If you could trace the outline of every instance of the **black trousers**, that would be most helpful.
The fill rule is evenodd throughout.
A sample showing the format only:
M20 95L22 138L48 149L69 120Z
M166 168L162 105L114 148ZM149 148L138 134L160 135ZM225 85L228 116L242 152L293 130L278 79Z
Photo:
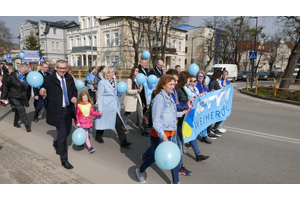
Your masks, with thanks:
M25 126L29 126L28 120L27 117L26 110L24 106L15 106L15 113L14 120L14 124L17 124L20 119L21 121Z
M121 143L126 141L126 135L122 125L122 122L118 114L116 114L116 119L115 128L118 134L118 135L120 142ZM96 133L96 138L97 140L101 140L102 136L103 136L104 130L97 130Z
M212 127L214 129L218 128L219 126L222 122L223 121L218 121L220 122L216 122L213 127L213 124L207 127L207 133L210 134L211 132Z
M44 99L34 100L35 102L35 116L38 116L44 104L45 109L47 109L47 101L48 103L47 99L48 98Z
M57 146L60 156L61 162L67 162L68 160L68 155L67 138L69 135L71 131L72 123L71 111L70 107L66 107L68 108L63 108L62 113L60 125L59 127L56 127L57 133L57 137L55 141L54 142L54 146Z

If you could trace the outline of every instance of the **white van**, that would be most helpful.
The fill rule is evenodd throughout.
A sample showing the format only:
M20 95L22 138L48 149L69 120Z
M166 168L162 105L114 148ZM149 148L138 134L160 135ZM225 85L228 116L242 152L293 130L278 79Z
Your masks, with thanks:
M232 82L237 80L238 73L237 66L238 65L232 64L215 64L210 71L207 72L207 75L210 77L216 69L217 70L222 70L220 71L227 70L228 72L228 80L231 80Z

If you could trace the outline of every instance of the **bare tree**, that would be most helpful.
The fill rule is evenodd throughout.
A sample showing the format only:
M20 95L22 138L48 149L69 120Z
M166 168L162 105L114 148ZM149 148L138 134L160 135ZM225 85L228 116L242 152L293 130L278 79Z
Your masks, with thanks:
M4 21L2 19L0 22L0 47L5 48L12 48L13 46L13 41L12 43L13 35L11 33L10 29L6 27L6 25Z
M285 31L291 39L295 41L294 47L289 58L284 77L287 78L292 78L298 60L300 56L300 17L296 16L286 16L282 17L278 17L278 21L283 24L284 28L285 26ZM289 88L289 86L291 81L289 80L282 80L279 87L282 88ZM297 77L299 77L300 76L298 72Z

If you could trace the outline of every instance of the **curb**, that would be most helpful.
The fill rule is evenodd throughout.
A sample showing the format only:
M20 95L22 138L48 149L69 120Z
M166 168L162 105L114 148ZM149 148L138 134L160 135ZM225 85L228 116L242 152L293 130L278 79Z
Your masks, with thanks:
M243 94L257 98L265 100L275 101L276 102L285 103L293 105L300 106L300 102L298 102L287 100L275 98L266 97L253 94L253 93L243 91L240 89L238 89L236 90Z

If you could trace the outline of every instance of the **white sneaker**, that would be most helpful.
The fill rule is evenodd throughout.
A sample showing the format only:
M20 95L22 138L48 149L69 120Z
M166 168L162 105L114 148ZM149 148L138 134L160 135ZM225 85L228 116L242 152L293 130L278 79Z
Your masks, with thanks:
M140 170L140 168L137 168L136 171L137 177L139 181L139 182L144 183L146 182L146 172L141 173Z
M221 133L225 133L226 131L226 129L222 128L223 129L218 129Z

